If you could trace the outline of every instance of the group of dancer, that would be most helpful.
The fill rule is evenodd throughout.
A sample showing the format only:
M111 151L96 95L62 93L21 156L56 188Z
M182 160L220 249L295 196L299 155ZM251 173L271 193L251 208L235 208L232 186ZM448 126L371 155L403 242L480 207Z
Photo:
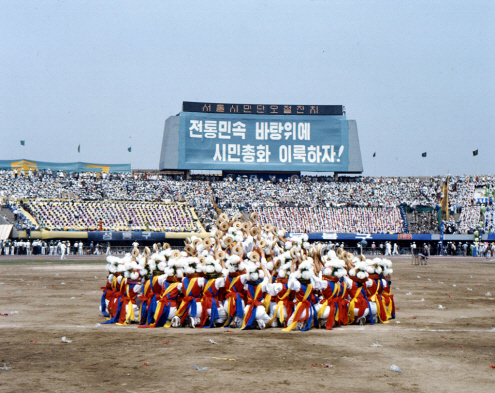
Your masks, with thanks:
M183 251L172 250L167 243L153 245L153 252L146 246L141 254L138 248L121 258L114 256L107 256L108 279L101 298L100 315L109 319L104 323L124 325L137 322L139 328L178 327L204 328L225 327L245 329L279 327L284 331L300 330L306 331L312 328L332 329L333 327L356 323L386 323L395 317L395 307L390 285L392 262L386 259L367 260L363 255L355 256L339 248L335 251L322 245L312 246L305 235L287 237L285 232L269 225L261 226L256 213L243 217L240 213L231 218L222 213L208 238L203 240L194 236L188 238Z

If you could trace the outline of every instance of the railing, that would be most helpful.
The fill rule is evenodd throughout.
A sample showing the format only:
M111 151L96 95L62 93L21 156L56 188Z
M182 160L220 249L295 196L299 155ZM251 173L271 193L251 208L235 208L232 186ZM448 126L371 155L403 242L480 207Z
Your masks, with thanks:
M123 256L127 253L131 253L134 247L130 246L111 246L108 254L107 247L98 247L100 248L85 246L80 249L72 246L68 249L68 253L66 249L65 257L69 259L70 256L98 256L105 257L108 255ZM11 245L9 248L8 254L5 253L5 247L1 247L0 255L30 255L53 256L61 256L62 254L61 249L55 246L53 249L49 246L45 247L35 246L30 248L29 250L25 247L15 247ZM172 249L182 249L182 247L175 246L171 246ZM139 247L140 252L142 253L144 249L143 247Z
M101 247L90 247L86 245L81 248L82 249L71 246L64 256L68 259L72 256L87 256L99 256L103 259L108 255L113 255L121 257L128 253L132 253L133 246L110 246L109 254L106 246ZM5 243L0 249L0 256L9 255L22 255L61 256L61 250L56 245L52 248L48 246L44 248L37 246L31 246L29 250L25 247L16 247L9 245L7 253ZM441 249L438 247L431 247L429 251L429 255L434 256L465 256L465 249L447 250L445 247ZM362 252L368 259L376 257L381 258L385 257L385 249L377 248L365 247ZM345 246L344 250L352 253L356 256L361 254L361 249L357 247L349 247ZM401 247L398 252L398 255L412 255L411 247ZM172 249L182 250L183 246L171 246ZM422 249L416 248L415 254L422 252ZM472 254L469 249L466 252L466 256L471 256ZM145 248L139 247L141 254ZM475 254L479 255L479 251ZM392 256L394 256L392 249Z
M385 248L382 249L378 247L374 249L370 247L363 248L363 253L367 258L371 257L375 257L379 258L384 257L386 252ZM344 251L352 252L354 255L359 255L361 252L361 248L355 247L344 247ZM398 251L398 255L411 255L411 247L401 247ZM391 252L393 257L393 249Z

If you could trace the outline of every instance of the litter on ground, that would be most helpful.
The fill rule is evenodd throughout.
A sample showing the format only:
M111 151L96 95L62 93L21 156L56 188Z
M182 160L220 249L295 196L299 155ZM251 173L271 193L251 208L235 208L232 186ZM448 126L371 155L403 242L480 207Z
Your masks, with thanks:
M195 363L194 365L195 369L199 371L202 371L207 370L207 367L199 368Z
M394 365L393 364L390 368L391 371L402 373L402 371L398 366Z

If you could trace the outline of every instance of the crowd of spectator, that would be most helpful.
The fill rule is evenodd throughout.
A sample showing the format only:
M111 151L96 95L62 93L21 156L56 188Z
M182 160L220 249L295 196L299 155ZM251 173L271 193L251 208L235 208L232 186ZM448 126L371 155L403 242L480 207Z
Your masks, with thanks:
M409 223L409 231L412 233L424 234L433 233L438 231L438 215L436 211L417 211L413 210L411 214L411 219Z
M492 207L487 209L484 213L484 223L485 231L488 232L495 232L495 210L493 206Z
M47 201L29 201L25 204L26 210L35 218L40 227L50 230L60 229L67 230L93 231L97 230L114 231L132 230L151 231L178 231L197 232L201 230L196 223L189 208L184 204L172 204L140 202L131 202L99 201L95 202L51 200Z
M174 230L198 229L188 216L190 210L177 210L177 217L170 211L161 211L159 207L165 202L178 207L177 202L185 202L189 207L193 207L204 227L208 230L214 223L219 212L225 211L231 214L243 210L266 212L265 221L282 226L286 222L299 231L332 231L343 232L400 233L404 231L404 223L398 207L410 207L413 212L412 226L408 230L415 233L428 233L437 228L436 211L430 214L414 213L416 207L440 208L445 178L433 177L426 180L412 177L393 178L383 177L364 177L352 182L338 182L331 179L303 178L295 180L288 180L254 181L245 177L222 179L218 181L190 180L151 173L147 174L70 173L66 172L1 170L0 175L0 197L24 199L28 204L39 224L47 228L98 228L101 219L105 228L127 228L131 225L136 228L170 228ZM488 209L488 221L481 216L479 205L474 197L475 188L488 185L492 190L495 185L495 176L481 178L465 177L449 177L449 206L451 213L458 217L449 228L454 232L464 233L472 231L482 222L493 231L493 212ZM151 203L145 208L136 203ZM40 198L54 201L35 201ZM183 214L184 220L176 219Z
M444 234L454 234L459 233L458 225L457 224L454 220L450 219L449 221L444 221Z
M366 207L337 207L333 208L321 207L250 207L249 212L259 213L261 224L270 224L280 229L285 229L290 232L303 233L327 232L344 233L348 232L353 233L403 233L404 227L399 208Z
M459 213L463 207L472 205L473 201L475 188L475 184L472 180L468 182L450 182L449 193L449 208L452 213Z
M480 215L481 207L478 205L474 205L468 206L463 207L460 217L459 232L464 233L473 233L477 228L480 221Z
M414 206L418 205L425 206L434 206L438 203L439 191L438 182L426 183L414 178L364 178L360 182L336 182L332 181L322 182L311 181L281 182L277 183L269 182L252 182L245 180L238 180L234 182L216 182L211 184L216 196L222 199L222 203L234 206L244 206L248 199L252 205L288 204L300 207L306 207L320 205L329 207L334 206L357 206L396 207L400 205Z

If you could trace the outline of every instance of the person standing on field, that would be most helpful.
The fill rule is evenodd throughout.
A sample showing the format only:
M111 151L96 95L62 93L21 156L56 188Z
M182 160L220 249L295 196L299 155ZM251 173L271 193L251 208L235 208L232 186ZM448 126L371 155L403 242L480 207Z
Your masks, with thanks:
M65 260L66 246L64 242L59 242L59 244L58 246L60 250L61 256L60 260Z

